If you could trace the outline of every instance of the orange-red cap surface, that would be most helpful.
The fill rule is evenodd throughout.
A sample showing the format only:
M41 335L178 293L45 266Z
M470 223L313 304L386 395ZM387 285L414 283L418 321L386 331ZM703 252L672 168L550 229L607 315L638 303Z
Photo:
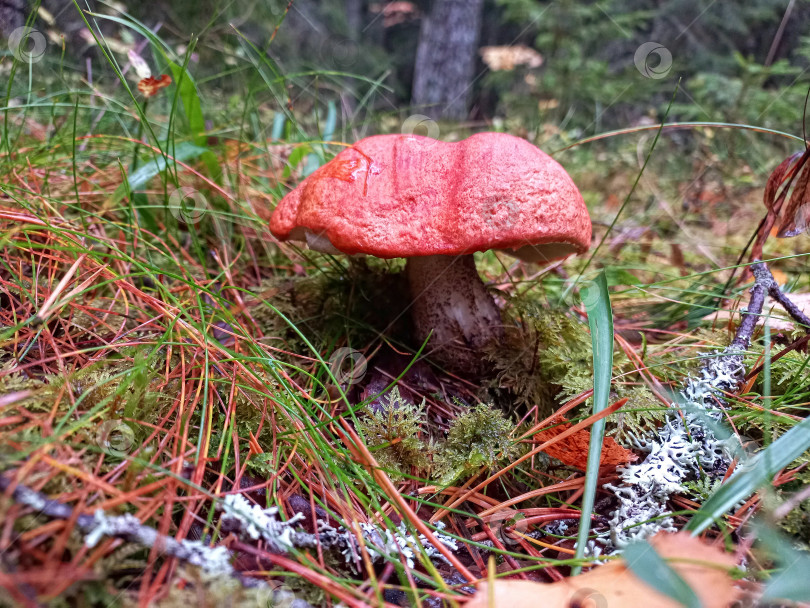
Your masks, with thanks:
M308 240L313 248L330 249L329 245L346 254L368 254L383 258L464 254L497 248L531 261L552 260L589 249L592 225L584 201L569 175L556 161L524 139L501 133L480 133L454 144L414 135L382 135L369 137L342 151L331 161L317 170L280 201L270 220L270 230L278 239Z

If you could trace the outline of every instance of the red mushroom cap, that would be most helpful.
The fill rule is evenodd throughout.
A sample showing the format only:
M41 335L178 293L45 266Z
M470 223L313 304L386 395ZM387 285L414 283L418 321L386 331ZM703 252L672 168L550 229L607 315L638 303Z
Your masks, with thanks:
M549 156L523 139L503 133L480 133L454 144L414 135L377 135L360 140L313 173L280 201L270 220L270 231L281 240L306 240L313 249L336 250L348 254L368 254L383 258L465 254L496 248L530 261L553 260L589 249L592 225L582 196L565 170Z

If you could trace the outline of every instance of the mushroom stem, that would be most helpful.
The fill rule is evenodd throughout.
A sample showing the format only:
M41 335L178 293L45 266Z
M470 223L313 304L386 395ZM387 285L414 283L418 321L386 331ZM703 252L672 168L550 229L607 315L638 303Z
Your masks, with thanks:
M406 267L412 302L412 315L417 339L424 341L433 330L429 345L432 359L453 371L479 376L486 370L480 351L490 342L503 339L504 333L499 309L486 289L475 268L474 258L472 254L459 256L439 256L409 257Z

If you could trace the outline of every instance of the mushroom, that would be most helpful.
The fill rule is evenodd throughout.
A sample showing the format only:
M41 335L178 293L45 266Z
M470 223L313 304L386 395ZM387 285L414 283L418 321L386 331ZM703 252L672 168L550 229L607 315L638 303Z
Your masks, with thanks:
M304 241L310 248L321 252L371 255L381 258L407 258L406 271L411 297L411 312L416 338L423 342L429 335L431 358L452 371L478 377L484 370L481 349L504 336L500 311L476 272L473 252L500 249L523 260L543 263L588 250L592 225L584 201L569 175L556 161L524 139L502 133L479 133L457 143L448 143L417 135L379 135L362 139L311 174L281 200L270 219L270 230L278 239Z

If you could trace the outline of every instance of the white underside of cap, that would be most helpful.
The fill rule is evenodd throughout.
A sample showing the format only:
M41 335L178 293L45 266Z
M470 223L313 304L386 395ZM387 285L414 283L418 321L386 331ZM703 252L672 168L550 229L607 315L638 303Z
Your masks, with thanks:
M547 244L528 245L515 249L505 249L499 250L524 261L541 264L564 258L577 253L576 246L566 243L545 243ZM325 234L318 234L308 230L295 229L291 235L291 240L301 240L305 241L309 249L334 255L345 254L335 247Z
M577 253L578 250L576 246L566 243L546 243L548 244L531 245L527 245L517 249L507 249L503 251L524 261L540 264L562 259Z
M313 250L325 253L336 254L343 254L340 250L336 248L326 236L321 234L317 234L307 230L305 234L305 239L308 247Z

